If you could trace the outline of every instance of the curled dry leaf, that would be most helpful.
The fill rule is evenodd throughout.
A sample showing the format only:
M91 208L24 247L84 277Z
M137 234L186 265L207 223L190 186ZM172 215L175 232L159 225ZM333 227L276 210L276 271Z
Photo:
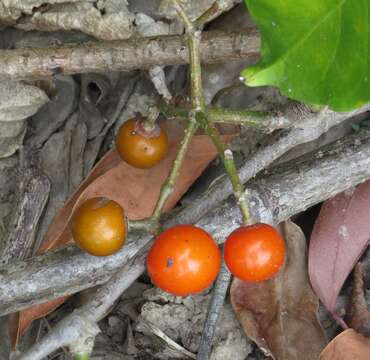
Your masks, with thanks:
M350 327L354 329L361 334L367 337L370 337L370 312L367 306L365 295L364 276L364 272L362 264L358 263L355 269L354 273L354 277L352 293L351 299L349 304L348 319L348 323Z
M331 341L326 347L323 351L320 357L320 360L370 360L370 340L359 334L355 330L349 329L340 334Z
M366 249L368 245L370 237L370 223L367 218L370 208L370 180L359 186L353 191L346 191L325 202L322 207L314 226L310 241L309 252L309 274L312 286L314 290L324 305L333 315L336 320L345 328L347 327L343 320L335 313L335 307L337 298L345 280L361 255Z
M104 197L114 200L122 206L127 217L132 220L142 219L150 216L155 206L162 185L169 173L181 141L183 131L183 127L169 123L164 124L169 138L169 150L167 156L157 165L150 169L137 169L122 161L115 149L108 152L97 164L76 191L59 211L50 225L38 252L40 254L71 242L72 238L68 224L75 210L86 200L93 197ZM181 197L207 166L217 155L217 151L207 136L203 135L195 135L191 141L184 163L174 190L165 207L165 211L172 209ZM33 306L21 312L18 317L16 324L10 324L12 334L16 335L11 339L14 346L33 320L45 316L64 302L67 298L59 298L47 303ZM224 141L230 141L237 133L223 135Z
M287 221L281 226L286 239L287 255L284 267L276 277L268 281L257 283L245 282L234 278L231 288L231 302L236 315L248 337L254 341L266 355L278 360L308 360L317 359L326 343L326 339L318 320L318 300L311 288L308 279L306 253L306 239L300 228L291 221Z

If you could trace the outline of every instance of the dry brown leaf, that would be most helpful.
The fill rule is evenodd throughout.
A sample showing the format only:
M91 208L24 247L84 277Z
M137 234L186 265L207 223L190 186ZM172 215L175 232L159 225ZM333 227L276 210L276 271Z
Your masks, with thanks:
M348 329L343 332L334 338L326 347L322 352L319 359L322 360L370 360L370 340L366 338L352 329Z
M306 241L303 233L300 228L291 221L287 221L281 226L286 240L287 256L284 267L276 278L260 283L251 283L242 281L235 278L230 289L231 300L235 313L248 337L257 343L264 353L278 360L316 360L326 343L326 338L318 320L318 299L313 292L309 283L307 269L307 254Z
M348 317L347 322L349 326L361 334L367 337L370 337L370 312L368 308L365 296L364 277L364 273L362 264L358 263L355 269L354 274L354 278L353 285L352 294L349 305Z
M341 326L346 330L347 326L339 315L335 312L337 298L346 279L352 270L361 255L369 245L370 233L370 223L367 219L367 215L370 209L370 181L367 181L356 188L345 191L324 202L314 226L310 240L308 265L311 284L315 292L319 297L321 301Z
M122 161L115 149L108 152L97 164L76 191L59 211L50 225L38 252L40 254L73 241L68 225L74 210L84 201L90 198L98 196L106 197L119 203L124 209L127 217L132 220L142 219L151 215L159 195L160 189L170 170L181 140L184 127L177 122L169 122L164 124L169 138L169 151L166 157L157 165L150 169L137 169ZM167 202L164 210L168 211L172 209L181 197L204 170L207 166L217 155L217 150L206 135L195 135L191 141L186 157L173 193ZM15 347L18 339L26 330L33 320L44 317L64 302L66 298L59 298L46 303L35 305L22 311L18 317L13 317L9 322L9 326L13 335L12 342ZM223 135L223 139L228 142L238 134L234 133Z
M28 308L24 311L19 312L11 314L8 319L9 337L10 335L11 347L14 351L16 347L20 338L25 332L32 322L50 313L62 304L63 304L67 297L61 297L40 305L35 305ZM39 307L42 306L42 308Z

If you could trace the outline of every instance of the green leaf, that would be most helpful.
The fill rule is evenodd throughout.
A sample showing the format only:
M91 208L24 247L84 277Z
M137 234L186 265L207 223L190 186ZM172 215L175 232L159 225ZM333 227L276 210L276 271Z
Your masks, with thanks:
M370 100L370 0L245 0L250 13L260 30L261 34L261 60L257 64L246 69L242 73L248 86L274 85L278 87L284 95L308 104L328 105L335 111L346 111L359 107Z

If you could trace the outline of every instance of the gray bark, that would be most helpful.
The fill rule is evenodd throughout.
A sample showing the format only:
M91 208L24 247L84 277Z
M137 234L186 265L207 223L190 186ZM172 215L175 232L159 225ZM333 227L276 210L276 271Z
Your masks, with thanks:
M158 66L185 64L189 62L189 58L186 37L174 35L151 38L134 38L122 41L94 42L56 46L48 48L42 48L7 50L0 50L0 80L8 79L13 80L32 78L40 78L57 74L69 74L108 71L119 71L139 69L147 69ZM241 34L228 34L216 32L204 33L201 44L201 56L203 62L210 63L228 61L239 59L257 59L260 43L259 36L255 30Z

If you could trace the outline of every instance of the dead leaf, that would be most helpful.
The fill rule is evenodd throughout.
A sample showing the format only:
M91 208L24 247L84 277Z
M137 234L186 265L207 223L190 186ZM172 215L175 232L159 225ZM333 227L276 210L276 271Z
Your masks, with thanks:
M16 313L10 314L8 318L8 323L9 335L11 343L11 349L15 350L20 338L26 331L33 321L45 316L53 311L62 304L63 304L68 297L61 297L40 305L35 305L30 307L23 311Z
M124 208L126 215L129 219L142 219L150 216L155 206L162 185L170 170L180 144L184 127L177 122L169 122L164 125L169 137L169 153L158 165L150 169L137 169L122 161L115 149L108 152L97 164L76 191L59 211L50 225L38 252L40 254L73 241L68 225L74 211L84 201L90 198L100 196L109 198L117 202ZM195 135L191 141L177 182L174 191L165 206L165 211L171 210L182 196L208 165L217 155L217 150L206 135ZM44 317L64 302L66 298L59 298L46 303L35 305L20 312L19 318L13 318L9 323L12 333L17 335L11 339L14 345L18 339L24 333L33 320ZM228 142L237 135L235 131L231 134L223 135L224 140Z
M230 291L232 306L247 336L255 342L265 354L279 360L308 360L317 359L326 342L325 336L318 320L318 300L311 288L308 279L306 253L306 241L303 233L300 228L291 221L287 221L282 226L286 241L287 251L287 256L284 267L276 277L268 281L257 283L245 282L234 278Z
M345 328L347 327L343 320L335 313L335 307L337 298L344 282L359 258L369 244L370 232L370 223L367 218L370 208L370 181L368 181L359 186L353 191L346 191L325 202L322 207L314 226L310 241L309 252L309 274L312 286L314 290L327 309L331 312L336 320Z
M370 337L370 313L367 304L365 296L364 277L363 267L361 263L358 263L355 269L354 274L354 278L353 285L352 294L349 305L348 316L348 322L349 326L361 334L367 337Z
M370 340L359 334L355 330L349 329L343 332L334 338L325 348L320 356L320 360L370 360Z

